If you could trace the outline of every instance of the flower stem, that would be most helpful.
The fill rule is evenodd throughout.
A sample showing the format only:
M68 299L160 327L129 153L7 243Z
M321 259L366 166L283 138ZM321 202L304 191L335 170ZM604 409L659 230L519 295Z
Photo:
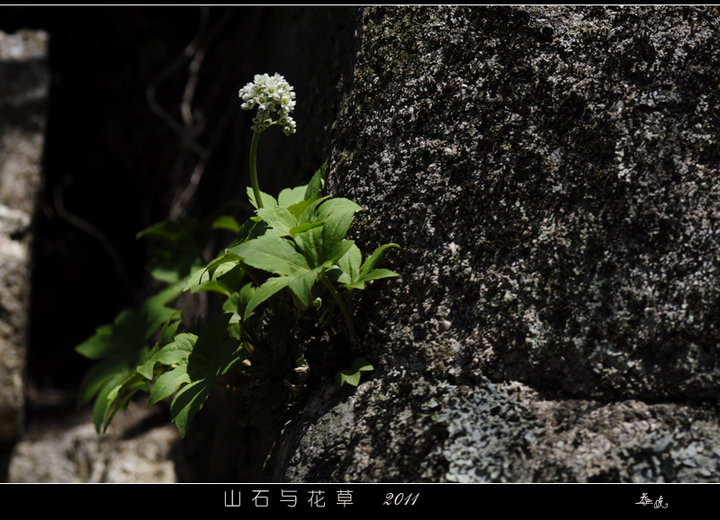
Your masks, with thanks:
M360 341L357 333L349 310L344 300L329 280L324 275L320 275L320 280L334 298L343 315L347 325L351 343L353 347L358 348L360 347Z
M253 134L250 151L249 166L252 186L255 200L258 208L263 208L263 205L258 183L257 166L257 152L260 133L256 131Z

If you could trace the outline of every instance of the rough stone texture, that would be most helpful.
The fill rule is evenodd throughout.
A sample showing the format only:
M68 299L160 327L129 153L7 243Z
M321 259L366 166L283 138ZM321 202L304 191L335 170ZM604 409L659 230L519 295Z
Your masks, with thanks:
M173 453L178 437L176 429L168 424L160 428L153 424L145 406L133 402L126 412L113 423L105 434L98 435L87 413L80 416L67 415L61 423L50 421L34 424L31 430L15 445L10 461L7 480L13 483L172 483L177 481L176 466Z
M0 148L0 443L11 442L21 433L23 422L23 387L30 292L29 280L31 263L30 253L31 235L31 224L41 180L41 163L48 82L46 55L47 35L41 31L20 31L13 34L0 33Z
M281 446L275 479L295 481L448 481L475 482L532 481L711 482L720 479L720 430L717 407L720 385L720 195L717 181L720 141L720 13L716 7L600 7L530 6L365 8L360 25L353 78L335 125L328 186L331 192L351 198L364 206L354 236L366 251L391 240L403 246L388 262L403 278L374 284L358 301L356 320L365 337L365 350L377 367L372 379L353 391L318 388Z

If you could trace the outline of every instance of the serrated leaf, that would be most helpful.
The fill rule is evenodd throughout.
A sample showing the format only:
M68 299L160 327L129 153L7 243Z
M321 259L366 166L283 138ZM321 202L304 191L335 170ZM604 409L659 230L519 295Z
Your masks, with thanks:
M308 266L316 267L321 263L320 260L324 246L322 225L309 227L304 231L293 234L293 240L302 254Z
M347 199L338 198L326 200L313 211L312 215L304 215L303 218L312 223L322 222L322 227L315 227L302 232L293 233L293 239L302 253L306 257L308 265L314 268L329 262L335 262L343 256L352 244L345 237L354 217L355 212L360 210L360 206Z
M295 237L301 233L316 228L320 227L324 224L321 222L307 222L302 224L295 226L289 229L289 234L291 237Z
M188 378L177 392L171 404L171 418L178 428L180 435L184 437L191 422L194 417L204 404L216 377L225 374L235 365L245 359L245 353L240 342L234 338L227 338L227 330L230 314L225 314L215 318L206 324L202 325L197 333L197 338L187 359L186 369Z
M322 196L320 192L308 198L294 204L287 208L290 213L296 218L298 223L301 224L309 221L314 213L315 208L325 200L332 198L329 196Z
M353 283L358 279L362 260L362 254L359 248L354 243L343 256L338 261L338 267L342 270L342 274L338 279L339 282L344 283Z
M312 222L318 222L319 218L317 214L317 207L332 197L328 196L322 196L318 194L288 208L296 217L299 224L302 224Z
M372 255L365 260L359 270L355 272L354 268L357 262L357 253L353 251L353 256L352 260L353 266L349 265L350 259L342 259L338 262L338 266L342 269L343 273L337 280L347 289L364 289L366 282L379 279L400 276L396 272L386 269L375 269L374 267L382 258L384 252L389 248L400 246L392 244L386 244L376 249Z
M275 292L283 287L280 285L287 285L300 301L303 306L309 305L312 287L325 266L309 266L306 257L298 252L291 241L272 235L265 235L234 247L233 251L242 257L246 264L281 276L281 281L271 282L266 288ZM261 298L265 293L256 294L255 299Z
M246 264L275 274L292 275L299 271L303 273L310 269L304 256L298 252L290 241L274 235L264 235L255 239L250 240L232 248L231 252L241 257Z
M263 205L266 208L279 205L277 201L273 196L261 191L260 190L260 195L262 199ZM254 208L258 210L258 205L255 199L254 191L252 187L247 187L246 190L249 199Z
M165 345L155 354L155 360L168 366L180 364L186 364L189 356L192 351L194 346L197 341L197 335L190 333L181 333L176 336L173 342Z
M322 267L317 267L303 274L297 274L290 278L289 287L298 298L303 306L306 306L310 304L311 294L312 288L317 280L322 270Z
M118 359L107 359L96 364L90 368L81 381L78 392L78 406L83 406L90 402L107 382L115 375L125 373L129 367L126 361Z
M184 284L181 282L168 287L157 294L147 299L140 308L139 314L145 325L145 339L149 338L178 311L167 306L167 305L175 300L182 293Z
M144 388L148 381L154 376L155 356L160 348L156 345L151 348L147 345L151 337L162 328L161 335L165 335L168 328L172 328L170 321L178 318L178 311L166 306L178 296L183 284L179 283L172 286L147 299L137 312L123 311L116 318L113 324L99 327L93 336L75 348L79 353L91 359L102 360L91 369L81 383L78 399L80 405L87 404L94 396L93 421L97 429L106 428L119 408L125 406L132 395Z
M210 387L204 380L198 380L184 386L176 395L171 404L171 420L176 424L181 438L185 437L189 427L196 414L202 409L210 393Z
M149 399L149 406L169 397L176 392L181 385L185 383L190 383L190 378L187 373L187 365L181 365L170 370L159 376L151 389Z
M217 275L220 276L236 267L241 259L235 254L226 251L220 254L207 265L198 267L191 272L183 288L184 291L191 291L195 288L210 280Z
M108 355L113 349L112 334L114 329L113 325L108 324L96 328L95 334L90 337L75 347L76 352L89 359L95 360L100 359Z
M305 200L305 194L307 190L307 186L300 186L293 188L285 188L279 193L277 201L279 206L286 208Z
M210 222L201 222L192 218L185 218L178 221L165 221L157 223L137 233L136 238L147 238L153 243L154 257L151 263L150 272L154 278L169 283L174 283L186 277L194 267L201 262L201 251L210 230Z
M105 418L111 407L113 402L116 398L121 387L127 376L127 372L122 372L113 375L106 380L99 391L93 406L92 415L93 423L97 432L100 432L107 428L107 424L104 423Z
M322 263L329 263L331 264L336 262L346 254L352 247L355 244L353 240L344 239L331 245L331 247L327 248L322 259Z
M159 340L160 345L165 345L173 341L177 333L182 315L181 311L176 311L171 317L169 321L165 324L161 332L160 342Z
M326 201L317 208L318 221L324 221L323 232L324 241L327 246L339 242L345 238L354 218L354 214L362 209L359 205L345 198L333 198Z
M117 412L122 409L126 409L130 400L135 394L141 390L148 391L148 383L146 380L138 378L134 378L123 383L114 398L112 402L110 402L111 410L106 411L106 417L103 424L103 430L106 430Z
M220 270L216 271L215 278L219 281L232 292L238 291L242 286L246 284L247 272L245 266L241 261L238 264L232 267L226 272L219 274Z
M285 236L290 235L290 229L298 225L297 218L285 207L274 206L269 208L261 208L257 210L257 215L267 223L271 230L272 230L280 236Z
M273 295L290 284L291 278L287 277L272 277L267 279L264 283L254 290L255 291L242 312L243 319L247 320L255 309Z
M135 368L135 372L147 380L151 380L154 374L153 373L156 361L156 360L153 356L153 354L157 349L149 350L145 347Z

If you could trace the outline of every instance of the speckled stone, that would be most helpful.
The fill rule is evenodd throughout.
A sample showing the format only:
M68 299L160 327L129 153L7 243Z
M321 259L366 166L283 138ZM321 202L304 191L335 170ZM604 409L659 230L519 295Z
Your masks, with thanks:
M68 415L61 422L49 421L33 425L13 448L9 464L7 481L13 483L173 483L178 481L175 456L178 434L174 425L168 424L161 427L152 427L142 423L152 417L145 401L141 403L133 402L121 417L102 434L97 433L91 420L89 411Z
M20 31L10 34L0 32L0 148L0 444L12 442L22 433L24 416L24 377L30 292L32 220L41 184L41 167L49 76L47 64L47 34L42 31Z
M356 318L376 373L353 393L327 388L318 390L285 439L276 476L280 480L501 482L506 481L718 481L720 450L717 404L720 390L720 188L717 182L720 142L720 13L716 7L366 7L360 22L353 76L334 127L328 186L332 193L353 199L364 207L353 232L364 251L390 241L403 246L387 260L403 277L376 283L357 301Z

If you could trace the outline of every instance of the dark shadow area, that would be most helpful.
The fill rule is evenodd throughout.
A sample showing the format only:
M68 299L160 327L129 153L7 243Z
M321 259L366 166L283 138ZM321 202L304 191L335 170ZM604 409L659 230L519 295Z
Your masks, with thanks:
M249 181L247 167L251 114L241 111L237 91L257 73L282 73L295 88L298 101L295 116L299 133L288 138L279 133L265 135L258 159L262 189L276 194L282 187L304 183L327 157L327 134L339 100L337 87L352 61L348 54L352 8L182 7L0 7L0 30L40 29L49 32L50 92L43 163L44 184L35 221L27 384L38 396L58 391L73 394L91 363L74 352L75 346L90 336L98 326L111 322L120 310L132 307L156 287L147 272L148 245L135 237L139 231L174 214L205 217L227 202L243 198ZM54 414L50 407L34 408L29 415ZM213 468L201 468L202 477L213 480ZM70 413L64 405L59 413Z

